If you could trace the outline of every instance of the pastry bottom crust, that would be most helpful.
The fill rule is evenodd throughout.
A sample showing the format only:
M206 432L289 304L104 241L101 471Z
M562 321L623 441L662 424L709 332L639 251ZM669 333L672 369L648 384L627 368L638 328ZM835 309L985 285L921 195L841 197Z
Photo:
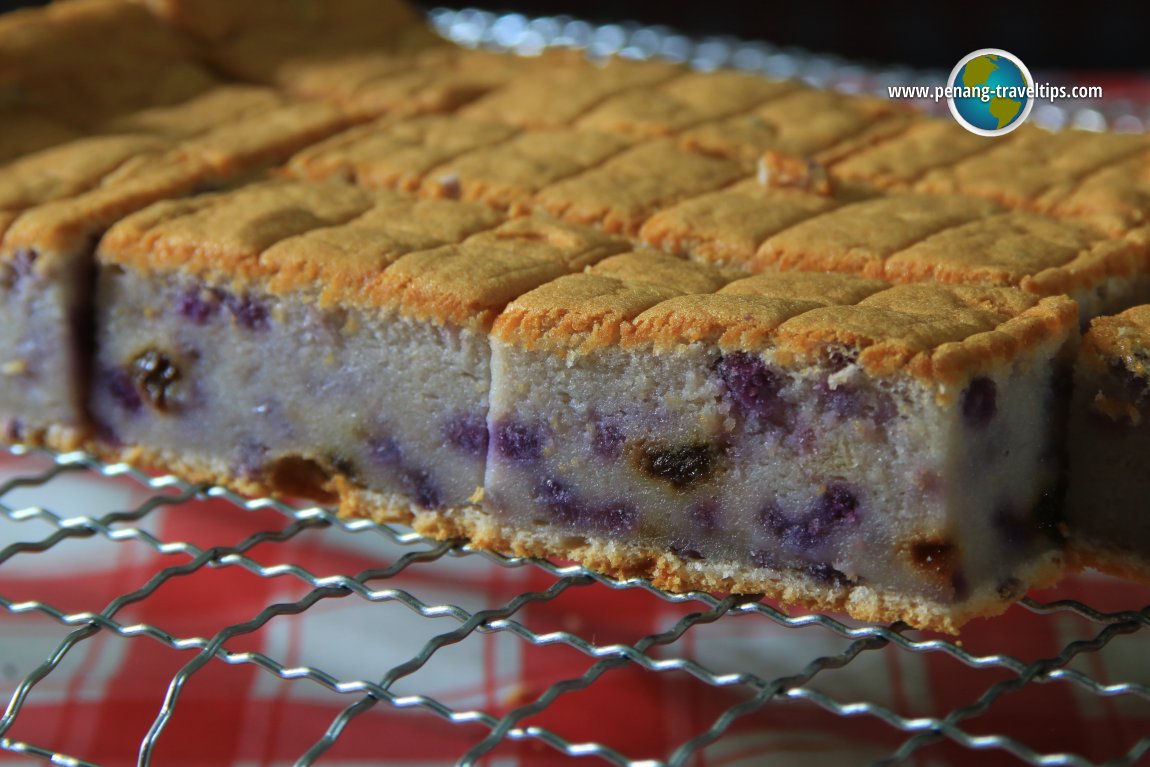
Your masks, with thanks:
M408 525L422 535L439 540L466 539L474 546L508 555L574 561L594 571L619 579L646 578L656 587L674 593L697 591L712 593L760 594L781 604L801 606L804 611L843 612L858 620L876 623L902 621L915 628L957 634L961 626L973 618L995 616L1005 611L1022 592L1003 596L992 586L974 591L968 599L953 605L886 591L867 585L829 585L799 571L774 571L729 561L691 560L662 549L595 536L579 536L547 526L525 529L505 524L476 505L437 510L419 508L397 496L368 491L344 477L334 477L325 488L331 497L316 499L325 502L340 499L339 516ZM106 461L123 461L140 466L161 467L190 481L218 484L248 495L286 495L263 480L236 476L224 463L192 461L176 454L137 447L119 449L90 444L89 449ZM1053 585L1062 575L1065 563L1062 551L1051 550L1014 574L1029 589Z
M773 571L728 561L703 561L686 559L662 549L596 537L576 535L546 527L526 529L504 525L497 518L475 506L436 511L414 508L398 499L354 488L345 495L341 516L371 518L378 522L407 524L424 536L441 540L452 538L466 539L478 547L510 555L575 561L594 571L620 579L645 578L658 588L675 593L694 591L761 595L784 605L800 605L804 611L842 612L865 622L905 622L916 628L956 634L961 626L973 618L1002 614L1022 593L1005 598L992 587L976 591L961 604L946 604L889 592L866 585L831 586L798 571ZM1062 551L1051 551L1016 572L1016 576L1031 589L1054 585L1064 572Z
M1067 551L1067 567L1075 572L1091 569L1123 579L1137 582L1146 585L1150 585L1150 560L1144 555L1102 543L1071 537L1068 542Z

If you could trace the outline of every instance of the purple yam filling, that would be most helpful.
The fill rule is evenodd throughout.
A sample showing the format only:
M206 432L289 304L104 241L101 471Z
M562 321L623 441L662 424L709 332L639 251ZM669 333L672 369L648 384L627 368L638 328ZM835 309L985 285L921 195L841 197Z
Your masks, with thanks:
M978 429L985 428L997 414L997 387L994 381L985 377L979 377L974 379L963 393L962 398L962 415L969 425Z
M477 414L460 413L453 416L443 426L443 434L445 441L453 447L469 457L479 460L486 456L488 445L488 434L485 417Z
M519 462L529 462L538 460L542 457L546 439L542 430L516 421L504 421L494 425L492 436L495 450L498 455L509 460Z
M398 443L392 437L378 437L368 440L368 451L373 461L383 467L390 469L395 476L405 494L414 499L418 505L427 508L438 508L442 506L442 496L428 471L408 464Z
M737 352L721 356L714 368L725 386L725 395L754 430L787 426L792 416L791 407L780 395L782 384L781 377L769 369L761 358L745 352Z

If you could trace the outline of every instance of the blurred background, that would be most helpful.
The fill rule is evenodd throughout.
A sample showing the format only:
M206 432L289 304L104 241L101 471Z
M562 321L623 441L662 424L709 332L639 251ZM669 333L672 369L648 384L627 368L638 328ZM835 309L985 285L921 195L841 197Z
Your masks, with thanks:
M594 22L636 21L647 24L663 24L693 35L730 35L843 56L859 61L949 70L963 55L982 47L1004 48L1021 58L1030 69L1097 70L1150 70L1150 46L1145 38L1150 27L1150 2L1101 2L970 0L937 3L906 0L878 3L847 3L830 0L772 3L749 0L529 0L462 0L452 3L417 1L426 8L445 5L538 15L566 14ZM0 0L0 10L44 4L47 0Z

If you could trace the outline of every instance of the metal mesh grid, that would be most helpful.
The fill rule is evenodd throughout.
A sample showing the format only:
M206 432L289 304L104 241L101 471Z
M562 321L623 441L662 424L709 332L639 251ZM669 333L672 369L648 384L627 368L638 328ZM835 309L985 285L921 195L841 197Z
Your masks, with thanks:
M56 455L14 447L7 450L19 459L17 476L0 485L0 543L0 575L18 558L41 556L74 540L102 539L120 546L133 542L180 561L151 571L142 586L117 595L105 607L60 605L34 595L0 594L0 621L34 613L68 630L56 647L38 647L43 660L15 682L0 725L0 748L61 764L87 765L83 754L57 754L48 744L24 742L11 733L35 689L97 634L113 635L123 642L158 642L183 659L156 708L154 721L139 745L139 763L148 764L165 731L179 715L182 691L211 661L251 666L290 685L316 684L342 697L347 703L316 742L298 756L297 765L317 764L355 719L374 706L420 710L455 725L476 728L475 742L456 758L470 764L510 743L532 741L567 756L591 756L615 765L688 765L730 733L734 724L798 703L809 717L825 712L827 732L853 718L864 718L895 736L896 745L873 764L901 763L942 740L954 747L1013 756L1012 764L1083 765L1099 763L1075 753L1051 751L1040 741L980 731L976 720L1016 692L1052 684L1069 684L1079 693L1097 698L1122 697L1145 704L1150 695L1145 673L1126 679L1101 679L1083 659L1113 650L1119 637L1148 630L1150 610L1097 610L1077 600L1022 601L1032 624L1074 618L1081 636L1047 657L1023 657L968 647L949 638L927 637L902 625L861 625L822 615L788 614L755 598L665 594L641 580L615 581L576 567L500 556L453 542L434 542L396 527L340 519L316 505L301 507L270 499L244 499L222 488L190 485L173 476L151 476L124 464L104 465L82 453ZM708 687L739 691L699 732L684 732L669 752L653 757L628 754L606 743L573 738L551 728L526 723L534 716L625 666L642 675L680 674ZM382 674L358 676L242 649L239 640L280 617L296 615L334 599L360 600L367 611L398 604L429 623L452 622L405 658L387 658ZM431 695L401 689L402 684L454 644L487 634L504 634L535 647L564 646L582 655L583 672L560 678L498 711L450 706ZM938 716L925 716L873 701L841 698L818 687L818 678L849 668L861 656L878 653L945 656L975 671L994 670L969 703ZM257 614L222 625L209 634L193 635L132 619L127 613L172 582L224 568L239 568L261 579L292 579L302 586L296 599L270 602ZM612 634L607 626L590 624L557 631L537 631L522 616L528 606L552 602L577 589L633 591L637 599L675 606L666 629L629 641L603 643L595 637ZM442 568L453 559L482 560L484 566L505 569L532 568L542 584L501 604L480 609L437 600L403 585L403 574L414 569ZM739 619L789 640L790 660L772 671L716 667L697 658L684 638L710 625ZM156 536L148 524L158 513L211 498L263 516L256 529L235 544L210 546ZM77 516L12 502L21 492L43 493L74 473L134 483L146 491L143 500L122 511L95 509ZM315 541L334 534L369 537L386 564L354 573L318 574L283 557L279 550L308 536ZM1100 761L1113 765L1135 764L1150 751L1150 733L1115 745ZM836 652L819 653L833 636ZM44 534L30 534L33 521Z
M1012 630L1056 635L1066 640L1049 653L1000 652L998 640L969 643L921 634L901 625L864 625L824 615L791 614L751 597L665 594L642 580L618 581L572 566L500 556L456 542L434 542L397 527L339 519L323 508L238 496L222 488L191 485L171 475L153 476L126 465L104 465L84 453L56 454L10 446L4 449L17 461L18 474L0 484L0 577L30 556L49 557L79 540L82 559L100 542L116 547L136 545L179 562L146 570L143 585L122 590L103 606L38 593L0 594L0 641L12 621L31 615L62 630L61 639L27 648L36 660L23 671L0 654L0 695L11 695L0 723L0 751L58 764L90 765L83 754L58 753L50 742L22 741L17 733L38 690L99 636L134 645L153 641L180 664L172 671L139 669L163 684L151 725L138 743L138 763L148 765L187 705L185 690L217 666L250 667L277 685L314 685L344 701L326 729L294 757L299 765L320 764L364 714L376 707L417 712L475 733L472 742L451 759L473 764L527 743L554 755L632 766L697 764L722 747L741 728L754 728L781 711L795 710L829 734L860 720L879 731L884 753L841 762L881 764L966 764L976 758L989 764L1132 765L1150 753L1150 729L1125 734L1088 754L1051 746L1058 738L985 729L979 721L1027 696L1042 705L1043 691L1064 684L1089 701L1117 699L1142 707L1142 723L1150 722L1150 666L1140 654L1133 664L1104 661L1133 652L1121 639L1146 634L1150 607L1097 608L1071 598L1023 599ZM583 49L590 54L672 58L702 69L733 67L855 92L884 93L886 85L937 84L945 73L873 69L828 57L725 38L699 41L659 28L618 25L593 26L570 17L540 18L440 9L428 14L436 29L459 44L532 53L555 45ZM703 725L678 733L661 754L638 754L595 738L593 716L590 736L536 720L623 670L642 677L678 677L678 688L731 692L703 715ZM429 626L427 640L407 654L383 659L378 673L304 663L273 653L243 649L245 640L284 618L317 612L340 598L354 600L362 612L398 605ZM511 695L497 708L451 704L411 682L454 645L500 635L532 648L566 648L581 659L576 673L559 673L543 687ZM291 582L290 598L269 597L257 614L216 619L210 630L193 632L141 620L132 612L172 584L234 569L265 582ZM875 657L944 659L961 666L970 691L964 700L927 714L904 701L884 702L820 684ZM567 621L559 630L534 628L529 609L555 605L577 592L630 594L632 606L658 604L666 611L660 631L625 637L614 626L585 617ZM464 604L406 580L412 572L448 570L454 562L469 562L497 572L530 571L529 588L489 604ZM157 516L200 505L209 499L249 514L244 536L229 545L155 533ZM1104 105L1066 103L1036 107L1031 119L1042 126L1140 131L1150 124L1150 107L1114 101ZM142 489L128 509L93 508L74 515L38 505L56 485L76 474ZM738 620L784 648L776 663L702 656L693 637ZM299 564L300 546L326 546L335 538L367 538L376 566L324 574ZM213 605L227 603L222 589Z

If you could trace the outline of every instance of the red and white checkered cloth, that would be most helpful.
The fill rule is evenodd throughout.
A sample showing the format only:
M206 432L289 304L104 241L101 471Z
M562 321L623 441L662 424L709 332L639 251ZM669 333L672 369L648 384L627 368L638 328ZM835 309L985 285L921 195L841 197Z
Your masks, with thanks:
M6 738L102 765L136 764L140 742L159 713L171 678L197 655L196 648L177 650L149 636L123 637L104 629L76 644L28 696ZM152 755L155 766L290 765L313 746L339 713L362 695L337 693L309 679L284 680L254 665L213 659L190 677ZM564 694L519 724L544 728L572 743L603 743L632 759L663 759L755 691L746 685L713 686L682 671L654 672L629 663L611 668L585 689ZM288 667L310 665L343 681L383 679L391 668L416 656L430 637L459 628L457 617L425 617L396 601L370 602L355 594L321 600L300 614L276 616L260 629L225 642L231 652L258 651ZM435 652L427 664L389 688L396 695L423 694L457 711L482 710L497 717L536 700L551 684L587 673L597 660L564 643L536 646L507 630L472 634ZM1098 762L1119 757L1150 732L1150 702L1135 695L1103 697L1067 680L1028 684L995 700L986 712L956 723L968 735L1008 735L1040 753L1073 752ZM701 765L865 765L894 751L911 736L871 715L838 716L808 700L777 698L753 714L735 719L727 733L692 762ZM65 538L42 552L23 551L0 563L0 597L15 602L34 599L68 612L103 611L116 597L142 587L163 568L189 563L187 553L162 554L139 540L112 541L96 535ZM912 652L890 646L864 650L842 668L824 668L803 686L841 704L869 701L903 717L943 717L975 702L993 685L1018 676L1002 666L974 669L942 652ZM178 637L212 637L223 628L252 619L269 605L301 599L313 587L290 574L264 578L234 564L171 577L150 595L113 615L121 625L148 624ZM674 644L648 652L652 658L690 658L716 674L746 672L768 681L801 673L813 659L842 653L851 642L822 626L785 627L757 614L735 614L690 628ZM319 765L433 765L453 763L490 732L484 724L454 724L420 707L401 709L382 702L352 720ZM612 590L600 585L573 585L554 599L532 602L511 616L537 634L566 630L596 645L633 644L707 605L671 603L639 589ZM368 582L369 588L401 588L428 605L453 604L470 611L501 607L523 592L547 590L558 579L538 567L501 567L475 555L412 564L395 577ZM264 567L291 562L322 578L388 566L405 550L377 534L311 529L283 542L261 543L246 554ZM1018 606L1004 617L972 623L961 637L961 648L977 655L1002 653L1027 661L1058 656L1070 641L1094 638L1104 627L1067 611L1038 616ZM285 529L292 521L274 510L247 511L221 500L172 504L116 529L138 526L165 543L187 541L202 548L236 545L255 532ZM96 516L134 508L157 493L127 479L106 479L89 472L67 472L42 486L15 489L0 498L8 508L40 505L59 514ZM59 646L72 628L39 612L0 609L0 694L4 699ZM1150 683L1150 628L1114 637L1102 651L1079 653L1068 666L1101 683ZM1039 598L1076 598L1100 610L1138 610L1150 602L1150 589L1098 577L1082 577ZM1003 749L974 752L944 737L913 752L913 765L1015 765L1023 762ZM539 739L500 742L483 763L493 765L552 765L572 761ZM59 528L34 517L16 521L0 514L0 546L46 539ZM0 479L35 474L49 464L44 459L0 457ZM30 757L0 750L0 762L30 762Z

